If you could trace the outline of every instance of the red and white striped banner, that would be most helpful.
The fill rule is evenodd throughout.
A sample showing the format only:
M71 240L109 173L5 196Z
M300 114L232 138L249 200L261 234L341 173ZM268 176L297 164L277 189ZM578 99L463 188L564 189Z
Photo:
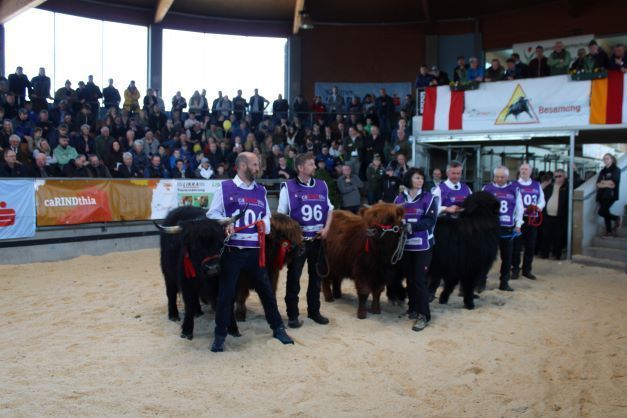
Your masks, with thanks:
M430 87L426 88L426 92L422 124L422 130L458 130L462 129L462 117L464 109L464 91L451 91L449 86L440 86L438 87Z

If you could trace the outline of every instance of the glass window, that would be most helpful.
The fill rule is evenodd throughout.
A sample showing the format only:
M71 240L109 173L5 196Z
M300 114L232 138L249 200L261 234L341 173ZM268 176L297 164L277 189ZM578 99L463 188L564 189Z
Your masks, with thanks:
M253 37L199 33L173 30L164 30L163 39L163 97L167 108L171 108L171 99L178 90L188 101L195 90L206 89L210 107L218 92L221 91L231 99L235 96L238 89L243 90L243 95L247 100L253 93L254 88L258 88L260 94L271 102L277 98L278 94L284 94L285 82L285 49L287 40L283 38Z

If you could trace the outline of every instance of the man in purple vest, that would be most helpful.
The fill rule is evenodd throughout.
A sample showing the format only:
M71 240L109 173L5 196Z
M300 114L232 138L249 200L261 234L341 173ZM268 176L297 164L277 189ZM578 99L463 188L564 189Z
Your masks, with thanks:
M531 179L531 168L528 163L523 163L519 169L519 178L516 183L519 188L524 208L524 222L521 230L522 235L514 239L514 243L512 261L512 280L518 279L520 272L520 262L522 249L524 245L524 254L522 264L522 276L532 280L536 280L536 276L532 273L532 264L535 251L535 245L537 238L538 225L533 223L539 216L545 206L545 200L543 191L540 183Z
M462 208L462 203L472 192L466 184L461 182L463 165L458 161L453 160L448 164L446 172L447 176L447 180L439 184L440 196L440 204L438 212L439 215L450 216L455 216Z
M220 279L216 309L214 340L210 351L217 352L224 351L224 345L232 315L237 283L241 271L248 272L264 308L266 319L273 331L273 336L284 344L294 344L293 340L287 334L279 312L275 295L272 288L266 268L259 266L260 254L260 243L256 223L263 220L266 235L270 233L270 212L265 188L254 181L255 177L259 175L259 161L256 155L250 152L242 152L237 157L234 164L238 174L231 180L224 180L214 195L207 216L207 218L220 220L237 215L244 211L244 215L234 224L229 225L226 232L229 237L222 259L222 275Z
M500 277L500 283L499 290L506 291L513 291L509 284L513 245L513 238L520 233L523 222L523 205L521 195L516 183L508 183L509 175L509 170L503 166L498 166L494 171L493 182L484 186L482 190L493 194L496 198L500 205L499 213L500 233L499 247L501 260ZM484 290L488 272L485 272L483 279L479 286L479 292Z
M299 223L302 229L305 249L304 253L299 255L288 265L285 299L287 310L289 328L298 328L304 323L299 319L298 296L300 289L300 278L306 260L308 264L308 274L307 305L308 317L318 324L325 325L330 321L320 313L320 278L317 273L316 266L321 247L321 239L326 237L331 222L333 206L328 197L328 190L325 182L312 177L316 168L313 154L299 154L295 160L295 167L298 173L297 177L282 184L279 199L278 212L288 215Z

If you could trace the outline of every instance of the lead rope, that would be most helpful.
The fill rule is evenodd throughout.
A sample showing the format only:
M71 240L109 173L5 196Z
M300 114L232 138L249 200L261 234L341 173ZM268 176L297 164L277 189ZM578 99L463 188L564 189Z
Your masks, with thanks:
M403 228L400 235L397 246L392 256L390 261L392 265L394 265L398 263L402 258L404 251L405 246L408 238L407 229Z
M328 277L330 274L330 268L328 258L326 252L326 239L323 239L321 243L321 248L318 255L318 259L316 263L316 272L321 279ZM326 273L320 273L320 267L321 261L323 262L326 269Z

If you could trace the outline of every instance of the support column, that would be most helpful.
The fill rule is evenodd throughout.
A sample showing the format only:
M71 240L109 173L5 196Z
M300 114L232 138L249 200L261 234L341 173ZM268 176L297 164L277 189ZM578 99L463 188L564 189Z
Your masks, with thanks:
M567 230L567 252L566 256L568 260L572 259L572 251L573 247L572 243L573 235L573 209L574 201L573 203L574 191L574 167L575 145L575 138L576 132L570 132L569 151L569 166L567 171L568 173L568 207Z
M149 88L158 89L162 94L162 68L163 46L163 26L159 24L153 24L148 26L148 55L147 53L148 61L148 72L147 76Z
M2 76L6 77L5 68L5 53L6 49L5 40L5 32L4 25L0 23L0 76Z
M291 105L297 95L302 94L302 87L301 83L302 79L302 73L301 60L302 46L301 37L298 35L293 35L288 38L286 49L285 90L285 95Z

